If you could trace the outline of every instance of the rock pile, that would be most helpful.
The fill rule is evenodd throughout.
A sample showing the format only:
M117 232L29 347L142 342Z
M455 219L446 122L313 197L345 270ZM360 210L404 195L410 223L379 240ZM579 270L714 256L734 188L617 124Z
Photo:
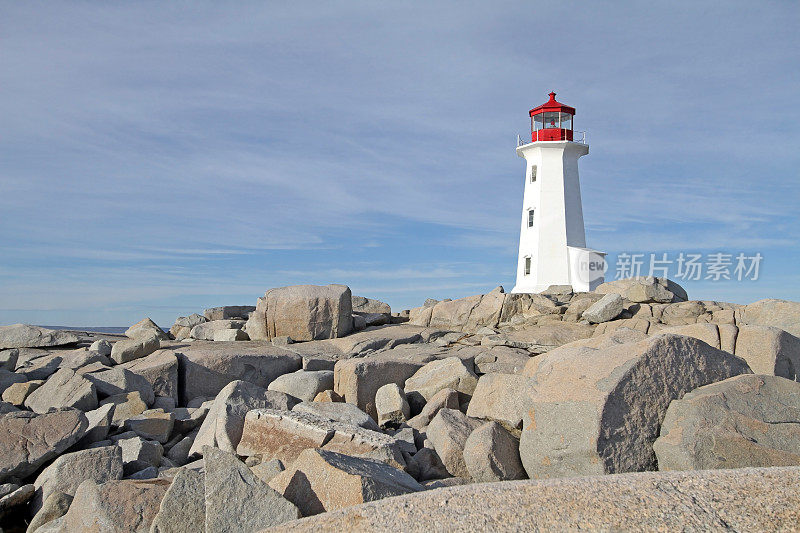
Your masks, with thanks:
M623 491L659 482L595 477L582 482L532 483L513 480L574 477L661 470L689 470L800 465L800 340L793 334L800 303L764 300L747 306L688 300L684 290L669 280L644 278L606 283L595 293L574 293L566 286L531 295L505 294L501 288L484 295L426 304L409 312L407 323L380 301L354 296L342 285L286 287L267 291L255 306L216 307L178 319L167 334L148 318L130 327L123 338L96 338L20 325L0 327L0 527L27 525L29 531L256 531L325 512L343 521L352 506L369 510L369 516L384 516L379 500L392 496L406 497L411 509L443 508L430 502L484 490L454 486L504 481L531 502L556 494L582 503L563 520L598 527L630 527L633 522L585 511L592 495L619 484L619 514L630 504ZM735 478L708 474L649 474L690 489L712 483L729 493L754 484L747 470ZM773 486L796 484L797 469L775 468L758 475L777 479ZM753 511L747 526L774 527L775 523ZM498 488L499 505L513 505L505 488ZM485 517L463 523L491 528ZM682 513L701 513L684 505Z

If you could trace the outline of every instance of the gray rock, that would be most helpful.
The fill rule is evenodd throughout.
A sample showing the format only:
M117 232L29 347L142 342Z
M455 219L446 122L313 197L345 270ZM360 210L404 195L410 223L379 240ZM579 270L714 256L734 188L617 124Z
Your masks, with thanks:
M466 441L463 452L464 461L471 478L478 482L487 482L523 479L527 477L519 455L519 441L498 423L494 422L489 422L472 431Z
M279 459L288 465L298 457L303 450L310 448L319 448L355 456L366 456L379 459L402 469L403 463L400 446L396 439L382 433L368 430L361 427L334 421L308 413L279 411L267 409L255 409L247 413L241 439L235 453L241 456L259 455L264 460Z
M112 349L112 344L108 341L104 339L99 340L95 341L89 346L89 351L96 352L104 356L110 356Z
M744 325L739 328L736 338L735 354L744 359L755 373L780 376L795 381L800 381L800 339L778 328L758 325Z
M177 340L182 340L187 338L190 336L192 328L197 325L207 321L207 319L203 316L195 313L185 317L179 317L170 329L169 334Z
M469 477L469 473L464 460L463 452L468 436L483 422L471 418L456 410L444 408L440 410L428 426L427 435L445 467L450 474L455 477Z
M0 369L0 393L4 393L6 389L10 387L14 384L27 382L28 380L24 375L15 373L4 369Z
M149 382L155 396L172 397L176 402L180 401L178 387L178 361L174 352L170 350L160 349L145 357L120 365L125 369L140 376Z
M440 410L444 408L453 409L459 409L460 404L458 392L452 389L443 389L434 395L425 405L420 413L408 421L409 426L420 431L427 427Z
M240 329L223 329L214 331L212 335L212 340L216 342L223 342L246 341L250 339L247 333Z
M374 431L380 431L380 428L372 418L356 406L350 403L340 402L302 402L292 407L292 411L308 413L327 419L357 426Z
M187 469L180 469L165 494L160 504L158 513L152 522L150 533L196 533L205 531L205 476L201 473Z
M137 480L148 480L158 478L159 474L159 468L152 466L146 468L138 471L128 476L126 479ZM165 460L162 456L162 463L166 464Z
M15 490L4 496L0 497L0 518L3 517L14 509L27 503L34 493L34 487L30 483L17 488Z
M65 515L40 528L40 532L72 533L78 531L101 531L105 533L115 533L144 532L148 531L170 484L168 480L161 479L143 480L120 480L97 484L90 480L83 482L78 488L69 509Z
M73 407L85 411L90 411L98 407L97 391L95 385L71 369L63 368L54 373L46 382L30 394L25 401L25 406L36 413L44 413L53 408Z
M253 340L263 340L286 335L297 341L305 341L343 337L352 331L352 305L350 288L342 285L315 286L310 284L270 289L266 293L264 298L260 298L255 310L250 316L246 330Z
M15 370L19 355L19 349L12 349L0 350L0 369L7 370L11 372Z
M395 350L384 352L379 356L375 356L337 361L334 371L334 391L344 398L347 402L355 404L362 410L377 420L377 414L374 403L375 395L378 389L385 384L394 383L402 387L408 378L435 357L422 354L409 354L395 355Z
M206 473L205 492L206 521L205 526L206 533L229 532L239 532L248 533L296 519L301 516L297 507L254 475L249 469L232 454L207 446L203 452Z
M444 389L453 389L460 393L462 401L467 401L471 398L477 384L478 378L470 367L458 357L449 357L428 363L406 380L404 387L405 393L412 405L417 404L415 411L419 411L426 402L437 393Z
M666 303L687 301L688 297L685 290L676 283L665 278L647 277L636 277L612 281L603 283L595 289L595 293L599 294L618 293L627 301L638 303Z
M23 478L29 476L45 463L61 454L80 439L86 430L88 424L85 414L75 409L63 409L40 415L25 411L12 412L0 415L0 483L12 476Z
M282 392L268 391L254 384L242 381L234 381L223 388L215 399L211 408L202 425L190 451L191 455L201 453L204 446L212 446L231 453L235 452L241 438L246 414L251 410L262 408L282 410L288 411L298 402Z
M178 404L185 405L195 397L215 397L229 383L235 380L243 380L265 388L278 376L301 369L302 360L300 356L285 349L259 343L242 342L236 343L216 343L197 342L182 348L176 354L179 360L179 380L183 385L183 396Z
M167 458L178 466L182 466L189 462L190 451L198 432L193 432L183 438L171 447L167 453Z
M155 333L149 335L143 334L136 338L125 340L121 340L114 343L112 347L111 359L118 364L124 363L147 356L160 348L160 340Z
M148 317L136 323L125 331L125 335L130 338L145 338L154 335L160 340L168 340L169 338L167 334Z
M78 343L80 339L74 334L67 331L51 330L41 327L22 324L15 324L7 326L0 326L0 350L15 348L60 346Z
M36 491L31 506L33 511L37 512L42 506L43 502L54 493L64 493L73 497L81 482L90 479L97 483L103 483L110 480L120 480L123 476L123 462L121 449L117 446L109 446L68 453L60 456L39 474L34 483Z
M796 337L800 337L800 302L795 302L786 300L772 299L765 299L744 306L740 311L740 318L738 324L767 326L779 328L787 332Z
M94 410L85 413L88 423L85 433L77 445L78 448L85 448L94 443L105 440L111 428L115 406L112 402L101 406Z
M28 396L40 386L44 382L38 381L30 381L24 382L13 383L2 392L2 400L18 407L22 407Z
M144 411L142 414L126 419L124 423L124 428L134 432L139 436L146 440L153 440L158 442L164 444L168 441L172 432L174 424L174 417L172 413L156 409Z
M140 392L135 391L109 397L102 401L100 406L113 405L111 425L118 427L123 425L125 420L141 414L148 409L148 405L144 401Z
M128 476L134 473L149 467L158 467L161 463L161 459L163 455L163 448L161 444L155 441L145 440L137 436L131 438L121 439L117 443L122 452L123 467L124 475Z
M97 392L101 395L107 397L130 392L136 391L140 392L142 399L150 406L154 400L154 394L152 385L147 379L124 368L117 367L86 372L79 370L78 373L95 385Z
M800 498L796 489L800 481L800 467L720 470L684 472L654 472L577 478L470 484L386 499L308 518L274 529L279 532L350 531L356 523L359 530L372 532L485 531L739 531L778 531L795 529L800 518Z
M333 371L327 370L309 371L305 370L299 370L278 377L269 384L268 390L281 392L297 398L305 402L311 402L319 392L333 389L334 381L334 375Z
M660 470L682 470L753 467L760 466L787 466L800 464L800 384L783 378L767 375L741 375L701 387L670 403L661 430L661 435L653 445Z
M203 314L203 315L207 321L213 321L231 319L239 319L246 320L249 316L256 308L253 306L222 306L206 309Z
M352 312L391 315L391 309L389 305L379 300L353 295L352 298Z
M276 476L285 470L284 464L278 459L273 459L273 460L262 462L257 465L250 467L253 474L267 484Z
M3 414L13 412L17 412L20 410L12 404L4 401L0 401L0 414Z
M375 406L378 417L378 424L382 427L397 427L409 419L410 415L410 408L404 392L397 384L390 383L378 389L375 400Z
M408 462L408 472L417 480L422 481L449 478L450 474L435 450L424 447L412 456Z
M607 293L598 301L592 305L582 313L582 318L591 323L601 323L610 321L617 317L623 310L623 299L619 294L613 293Z
M467 415L471 417L497 421L509 429L521 429L523 420L527 412L530 402L530 397L533 391L533 384L529 378L523 375L515 374L487 374L480 377L467 411Z
M304 516L308 516L384 498L420 491L422 487L410 476L404 472L379 461L353 457L338 453L316 449L308 449L301 453L289 469L279 474L270 482L270 486L296 505Z
M60 492L54 492L47 498L39 511L35 515L28 526L26 533L33 533L44 525L65 515L66 514L73 499L73 496Z
M503 346L495 346L475 356L474 365L477 373L483 374L496 373L515 374L520 373L530 359L530 353L522 349Z
M192 328L189 336L194 339L212 341L214 340L214 336L217 332L225 330L241 330L245 325L245 321L241 320L215 320L199 324Z
M652 448L669 402L698 387L736 375L751 372L744 360L692 338L668 334L663 334L638 342L615 345L600 349L561 350L542 355L533 376L534 384L520 442L520 455L529 477L534 478L629 472L655 468L655 457Z

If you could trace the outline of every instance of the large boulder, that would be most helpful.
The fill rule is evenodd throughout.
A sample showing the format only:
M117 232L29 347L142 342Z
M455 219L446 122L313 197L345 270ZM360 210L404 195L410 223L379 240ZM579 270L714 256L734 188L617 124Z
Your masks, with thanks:
M454 330L461 330L466 326L471 313L478 306L482 299L482 295L477 295L453 300L448 300L439 302L434 305L431 314L430 321L427 325L433 328L438 328Z
M259 531L264 528L299 518L301 515L297 507L253 474L248 467L233 455L211 447L206 447L203 452L206 475L205 484L205 502L206 512L205 533L240 532Z
M203 322L193 327L189 335L192 339L201 340L213 341L215 337L221 332L233 330L233 331L240 330L244 327L246 321L240 320L225 319L227 320L218 320Z
M290 410L298 401L280 392L267 390L251 383L237 380L230 383L224 387L216 397L210 409L203 422L190 450L190 455L202 453L203 446L212 446L231 453L235 452L241 438L246 414L253 409L263 408L281 410Z
M181 348L176 354L179 361L179 382L183 384L181 405L187 405L193 398L206 397L214 397L229 383L235 380L247 381L265 389L278 376L301 369L302 357L286 349L259 342L215 343L198 341Z
M524 418L530 403L530 398L533 388L530 378L517 374L485 374L479 379L466 413L470 417L496 421L510 429L521 429Z
M352 331L353 324L352 315L352 299L350 289L343 285L316 286L311 284L270 289L259 301L248 321L246 330L251 339L258 340L271 339L277 337L288 336L295 341L305 341L343 337Z
M125 335L130 338L148 337L154 335L160 340L169 340L169 336L157 325L148 316L130 327L125 331Z
M6 389L7 389L13 385L16 384L24 383L28 381L24 375L15 373L4 369L0 369L0 393L5 393Z
M410 418L410 408L404 392L399 386L393 383L382 386L376 393L375 406L378 417L378 424L382 427L398 427Z
M296 405L290 410L294 411L308 413L334 421L358 426L375 431L380 431L380 428L372 418L353 404L344 402L323 402L316 401L312 402L303 402Z
M178 361L174 352L162 349L142 358L120 365L125 369L145 379L150 385L155 396L174 398L176 405L180 400L178 386Z
M472 431L465 443L463 453L465 464L471 478L477 482L487 482L523 479L527 477L519 456L519 441L499 424L495 422L489 422Z
M46 499L53 493L60 492L73 496L81 483L89 478L97 483L102 483L112 480L120 480L123 476L123 463L121 449L115 445L106 447L94 448L61 455L39 474L34 483L36 491L30 506L34 512L38 511Z
M100 531L109 533L148 532L171 481L164 479L154 479L145 481L131 480L117 480L98 484L89 479L80 484L68 511L64 516L53 521L38 530L50 533L69 533L79 531Z
M380 459L384 459L393 464L399 463L397 457L400 453L399 443L393 438L382 433L308 413L296 411L288 412L265 409L256 409L247 413L241 438L236 453L242 456L260 455L263 460L279 459L285 464L289 464L297 458L303 450L310 448L319 448L355 456L368 456Z
M377 391L381 386L392 383L402 387L408 379L427 363L436 357L419 352L409 352L398 350L391 350L382 353L378 356L341 360L336 363L334 370L334 390L348 402L354 404L377 420L377 413L374 402Z
M735 354L744 359L755 373L775 375L796 381L800 381L800 339L779 328L756 325L741 325L736 337Z
M160 338L154 333L149 333L142 332L138 337L115 342L112 347L111 358L115 363L120 364L128 362L149 355L160 348Z
M177 318L175 322L169 331L170 335L177 340L182 340L190 337L192 328L208 320L205 317L196 313L187 316Z
M653 443L660 470L683 470L800 465L800 384L777 376L752 374L737 376L701 387L670 403L661 430L661 436Z
M85 411L89 411L98 408L98 399L96 386L92 382L70 369L62 368L50 377L47 381L28 396L25 401L25 406L36 413L44 413L53 408L71 407Z
M140 393L144 401L150 406L154 400L154 393L153 388L150 382L142 376L120 367L111 368L92 365L83 369L79 369L78 373L95 385L99 395L106 397L136 391Z
M479 420L473 419L456 410L442 408L430 423L427 430L427 436L448 472L455 477L469 477L463 454L467 439L473 431L483 423Z
M384 498L420 491L424 488L408 474L379 461L354 457L338 453L317 449L304 450L290 468L280 473L269 482L271 486L299 508L304 517Z
M334 382L333 371L329 370L321 370L315 371L300 370L277 377L269 385L267 390L279 391L297 398L302 401L309 402L313 401L317 394L326 390L332 390Z
M379 300L353 295L352 298L352 310L354 313L375 314L391 315L391 309L389 305Z
M678 284L665 278L647 276L649 277L637 277L606 282L600 285L595 289L595 293L600 294L618 293L627 301L637 303L663 303L680 302L688 300L687 292Z
M592 305L582 313L582 318L591 323L601 323L610 321L617 317L623 310L623 299L619 294L613 293L609 293L604 295L601 299Z
M7 326L0 326L0 350L15 348L25 348L59 346L73 344L79 342L79 338L73 333L66 331L51 330L41 327L23 324L16 324Z
M530 478L574 476L647 470L655 468L655 456L652 447L669 403L697 387L751 371L744 360L692 338L667 333L633 343L620 344L600 349L562 349L539 357L538 365L532 374L533 388L520 442L520 456Z
M151 533L195 533L205 531L205 474L184 467L178 471L160 504L158 513L154 518L151 527Z
M739 324L755 325L776 327L782 329L795 336L800 338L800 302L776 299L765 299L746 305L739 310Z
M769 468L682 472L653 472L594 477L469 484L386 499L319 515L286 524L271 531L277 532L310 533L353 530L389 533L399 531L425 532L432 531L714 531L779 531L796 529L800 518L800 495L797 490L800 479L800 467Z
M233 319L247 320L250 314L255 310L255 306L222 306L206 309L202 315L209 321Z
M25 411L12 412L0 415L0 482L11 476L23 478L33 473L46 462L58 456L79 440L85 434L88 424L85 414L75 409L62 409L39 415Z
M416 412L420 411L424 403L440 391L446 389L452 389L457 391L462 395L462 400L467 401L471 398L479 379L471 367L473 367L472 363L467 364L458 357L451 357L443 359L436 360L426 364L405 381L404 392L412 405L418 405Z

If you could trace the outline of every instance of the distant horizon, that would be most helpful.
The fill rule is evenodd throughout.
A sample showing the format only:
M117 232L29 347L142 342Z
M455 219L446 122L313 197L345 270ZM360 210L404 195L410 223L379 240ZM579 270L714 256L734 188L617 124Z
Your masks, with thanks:
M670 258L670 276L678 275L678 256L763 256L758 280L716 279L708 272L675 280L695 299L747 304L767 297L800 301L798 229L800 107L797 103L798 3L756 4L737 0L712 5L681 0L677 5L525 3L490 5L438 1L412 6L353 2L318 5L194 3L190 5L92 2L77 4L6 3L3 20L3 52L0 56L0 191L0 323L130 325L149 315L158 325L218 305L253 305L268 288L299 284L345 283L354 293L388 302L395 311L417 307L427 298L456 298L514 287L525 164L515 153L517 135L530 136L528 110L545 102L550 91L575 110L575 130L588 132L589 153L579 163L587 246L608 253L610 280L625 254ZM570 21L554 34L563 44L540 48L538 38L553 44L546 21Z

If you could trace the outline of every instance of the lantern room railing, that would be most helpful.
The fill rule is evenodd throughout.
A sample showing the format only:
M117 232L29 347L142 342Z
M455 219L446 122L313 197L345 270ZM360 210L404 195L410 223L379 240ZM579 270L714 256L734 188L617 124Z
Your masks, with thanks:
M570 142L574 142L582 144L588 144L586 137L586 131L573 131L573 138ZM532 143L529 136L525 137L517 135L517 147Z

